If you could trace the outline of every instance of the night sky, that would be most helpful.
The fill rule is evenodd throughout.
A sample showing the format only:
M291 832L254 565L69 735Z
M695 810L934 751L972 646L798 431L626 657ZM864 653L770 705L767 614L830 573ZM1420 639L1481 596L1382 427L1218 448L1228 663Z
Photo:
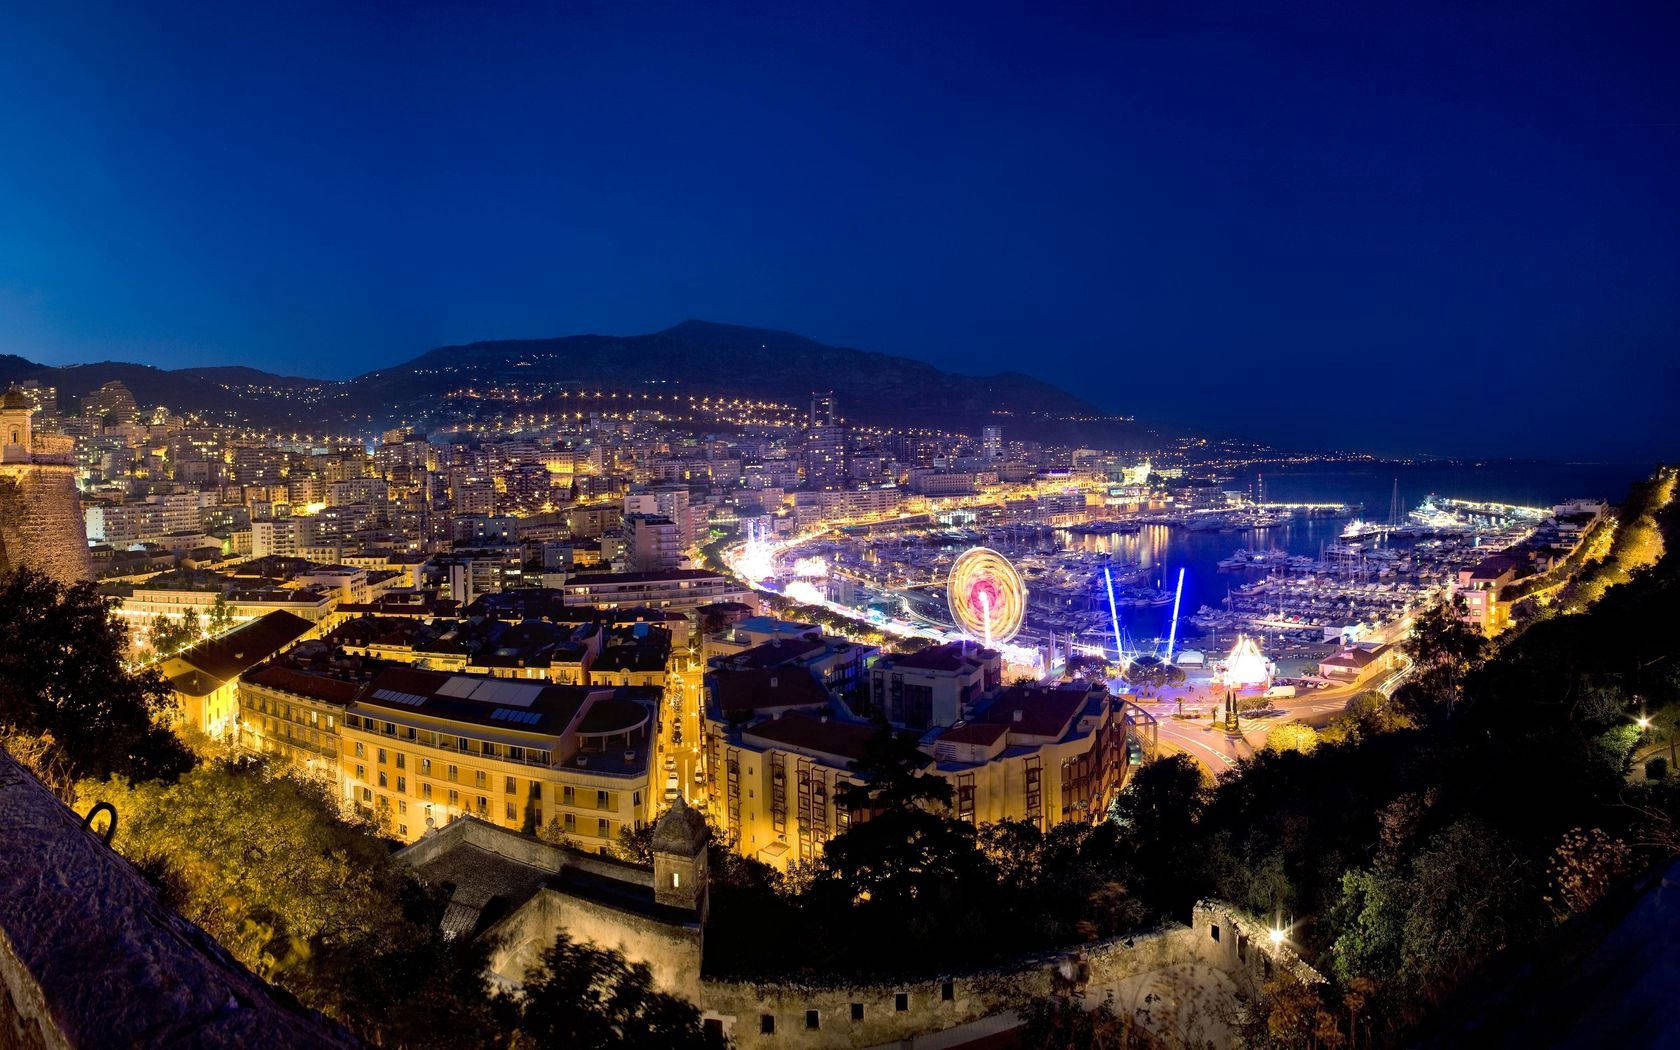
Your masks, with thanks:
M485 11L470 4L348 12L333 4L256 14L244 4L53 4L0 10L0 350L51 363L127 358L166 366L240 362L292 374L344 376L407 359L434 345L485 338L652 331L691 317L771 327L974 372L1028 370L1119 411L1290 442L1392 451L1630 457L1680 456L1680 425L1672 421L1680 329L1680 16L1670 4L1492 5L1460 2L1383 9L1341 2L1261 16L1238 2L1187 15L1179 4L1076 8L767 3L732 9L609 3Z

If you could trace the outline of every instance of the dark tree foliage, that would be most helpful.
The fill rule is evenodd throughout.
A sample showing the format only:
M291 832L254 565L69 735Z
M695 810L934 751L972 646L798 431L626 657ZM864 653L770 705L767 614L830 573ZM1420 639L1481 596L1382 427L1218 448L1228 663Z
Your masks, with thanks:
M1019 1033L1018 1045L1046 1050L1150 1050L1167 1045L1129 1018L1118 1015L1106 1001L1089 1010L1082 1001L1060 996L1053 996L1028 1002L1019 1012L1024 1023Z
M0 730L51 739L51 764L64 770L68 778L120 776L136 780L173 779L193 766L191 753L164 723L173 703L169 686L155 671L131 672L122 664L126 633L108 603L86 582L67 587L45 575L23 567L0 577Z
M649 969L643 964L629 964L620 953L588 944L573 943L563 931L526 978L519 1020L520 1044L539 1050L618 1050L625 1047L653 1050L695 1050L722 1046L721 1040L708 1036L703 1030L698 1009L687 1001L654 989Z
M835 793L837 803L852 810L870 812L909 809L925 803L948 807L953 797L953 789L948 781L927 771L931 759L919 749L914 734L897 732L882 720L851 769L860 780L839 786Z

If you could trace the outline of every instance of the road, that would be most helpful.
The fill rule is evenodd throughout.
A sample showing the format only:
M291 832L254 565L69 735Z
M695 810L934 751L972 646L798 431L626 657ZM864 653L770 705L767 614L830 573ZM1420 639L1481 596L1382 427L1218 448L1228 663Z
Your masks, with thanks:
M658 742L656 749L656 772L650 779L654 796L652 812L661 813L667 806L665 792L670 774L666 759L673 759L679 788L687 802L701 802L702 792L699 747L701 741L700 700L702 670L698 659L680 652L674 656L659 723Z
M1188 754L1216 776L1228 770L1263 746L1271 726L1296 721L1319 727L1330 722L1357 694L1372 689L1390 697L1411 669L1410 660L1374 682L1368 679L1304 693L1294 698L1278 698L1272 711L1261 716L1245 715L1241 718L1242 734L1236 737L1211 724L1221 709L1219 699L1209 694L1184 694L1183 713L1197 715L1196 719L1173 717L1181 709L1175 695L1138 699L1137 704L1156 718L1161 745Z

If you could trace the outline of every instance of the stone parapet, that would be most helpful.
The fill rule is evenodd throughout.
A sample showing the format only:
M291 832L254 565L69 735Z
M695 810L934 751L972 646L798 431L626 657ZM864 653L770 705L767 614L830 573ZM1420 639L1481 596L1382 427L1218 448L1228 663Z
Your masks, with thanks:
M0 1036L0 1046L25 1050L125 1050L135 1047L256 1048L262 1047L351 1048L361 1044L321 1015L304 1009L241 966L200 929L163 905L143 876L81 824L81 820L11 758L0 751Z

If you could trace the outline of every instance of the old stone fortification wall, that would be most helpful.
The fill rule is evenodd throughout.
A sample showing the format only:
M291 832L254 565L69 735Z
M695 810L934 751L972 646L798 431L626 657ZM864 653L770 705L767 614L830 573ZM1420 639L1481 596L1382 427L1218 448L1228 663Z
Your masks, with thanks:
M318 1015L302 1010L233 960L205 933L159 903L153 889L133 867L81 826L78 818L4 752L0 752L0 1019L0 1047L93 1049L171 1046L214 1048L304 1047L347 1048L359 1045L347 1033Z
M1193 929L1174 928L1081 946L1078 955L1054 954L1030 958L1008 967L917 981L804 984L709 978L702 981L700 1006L707 1017L719 1019L739 1050L764 1047L835 1048L894 1043L950 1028L1011 1009L1023 999L1048 995L1059 982L1096 985L1158 970L1196 958ZM763 1015L774 1016L774 1034L763 1033ZM862 1005L862 1018L854 1021L854 1005ZM811 1010L816 1010L816 1028L809 1027Z
M1069 952L1029 958L1011 966L926 980L876 983L795 983L705 978L697 1000L706 1017L718 1020L740 1050L774 1047L831 1048L897 1044L1013 1010L1023 999L1041 997L1059 989L1078 989L1089 1003L1110 999L1117 1012L1130 1016L1152 1009L1151 1026L1161 1033L1190 1033L1189 1043L1222 1042L1218 1035L1239 1010L1241 997L1253 997L1277 968L1288 969L1310 983L1323 979L1285 944L1273 944L1266 925L1217 901L1198 902L1190 925L1087 944ZM765 1014L773 1017L773 1033L763 1032ZM862 1006L862 1019L853 1019L856 1006Z
M703 935L698 923L680 924L620 909L551 889L544 889L487 933L500 941L489 962L492 973L507 986L522 980L527 969L538 962L542 952L552 945L558 932L564 931L576 942L590 942L620 951L628 961L648 964L656 987L698 1003L700 996L699 975Z
M0 464L0 572L24 564L43 571L66 583L89 578L93 575L73 466L52 464Z

